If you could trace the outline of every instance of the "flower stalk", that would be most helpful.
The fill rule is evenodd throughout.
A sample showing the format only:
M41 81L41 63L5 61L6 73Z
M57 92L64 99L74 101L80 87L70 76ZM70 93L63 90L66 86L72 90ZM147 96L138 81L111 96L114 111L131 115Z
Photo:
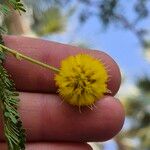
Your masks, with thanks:
M0 43L0 47L3 52L3 50L11 54L17 58L15 59L22 60L23 59L33 63L40 66L53 71L56 73L58 73L60 70L59 69L55 67L44 63L30 57L18 52L18 51L11 49L1 44Z

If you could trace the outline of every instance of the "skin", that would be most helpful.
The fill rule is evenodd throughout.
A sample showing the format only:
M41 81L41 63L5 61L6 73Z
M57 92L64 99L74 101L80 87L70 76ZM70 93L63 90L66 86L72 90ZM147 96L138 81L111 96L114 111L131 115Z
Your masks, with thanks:
M29 62L22 60L17 60L12 56L8 54L6 61L4 62L4 66L12 76L12 79L15 81L16 87L20 94L20 103L19 110L27 136L27 150L49 150L76 150L74 149L83 150L89 150L92 148L85 142L98 141L105 141L110 139L118 133L121 129L123 125L125 116L123 108L121 104L118 99L114 98L114 96L117 92L119 90L121 78L120 72L118 66L112 58L103 52L83 49L67 45L42 40L23 37L11 36L5 36L4 39L5 45L29 56L45 63L50 64L59 68L61 60L69 56L70 55L74 55L78 53L87 53L99 59L104 63L108 70L110 76L110 80L108 82L108 87L112 93L103 97L98 101L96 103L92 110L88 108L81 108L81 112L79 112L79 108L71 106L62 101L56 92L57 92L57 87L55 86L54 77L55 76L54 72L48 70L35 65ZM4 142L2 122L2 118L0 116L0 144L1 150L6 150L6 145Z

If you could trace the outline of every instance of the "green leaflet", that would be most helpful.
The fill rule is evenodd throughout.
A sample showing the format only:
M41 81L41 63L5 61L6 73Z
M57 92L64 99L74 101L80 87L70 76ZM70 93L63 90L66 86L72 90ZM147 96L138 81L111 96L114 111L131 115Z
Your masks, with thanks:
M3 67L1 63L0 66L0 102L3 113L4 129L5 135L8 143L9 149L10 150L24 150L25 148L25 131L22 126L22 123L20 119L19 114L17 111L18 103L19 101L18 94L15 90L13 81L10 78L9 80L9 76L7 72ZM2 53L1 51L0 53Z
M0 65L4 59L5 61L5 53L1 51L0 52ZM1 33L0 31L0 44L3 44L4 46L4 44Z
M10 6L14 8L12 9L19 11L19 14L22 10L22 12L26 12L26 11L22 2L20 1L22 0L3 0L1 1L0 2L0 12L5 13L3 14L7 14L11 12Z
M6 70L2 65L2 63L5 59L5 54L4 49L0 49L0 93L0 109L2 109L3 115L4 132L8 145L8 149L11 150L24 150L25 148L25 130L23 129L21 120L19 114L17 110L19 101L19 97L18 99L19 94L16 91L14 83L10 78L10 77ZM20 0L4 0L0 1L0 13L2 13L5 15L9 15L11 12L10 5L15 10L19 11L19 14L21 11L25 12L24 6L23 5ZM1 33L2 34L6 32L6 30L2 27L0 25L0 44L4 44Z
M17 111L17 109L19 101L18 95L19 95L16 91L15 93L14 82L10 79L9 79L10 77L5 69L3 68L2 63L5 58L5 53L2 51L0 51L0 105L3 112L4 131L5 136L7 141L9 150L24 150L25 148L25 131L22 126L22 123L20 119L19 114ZM0 35L0 44L4 44L1 34ZM1 26L0 28L0 33L6 32L5 31Z

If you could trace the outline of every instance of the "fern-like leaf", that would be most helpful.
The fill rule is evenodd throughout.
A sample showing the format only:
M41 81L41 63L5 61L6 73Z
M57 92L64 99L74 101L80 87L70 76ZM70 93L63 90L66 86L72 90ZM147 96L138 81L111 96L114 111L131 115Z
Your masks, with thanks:
M4 13L2 14L7 14L11 12L11 8L13 8L15 10L19 11L19 13L23 12L27 12L26 11L22 2L20 1L22 0L1 0L0 3L0 12Z
M26 12L26 11L22 2L20 1L22 0L7 0L14 9L20 11Z
M4 50L0 48L0 106L2 110L3 114L4 133L8 144L8 149L11 150L24 150L25 148L25 131L23 128L21 120L19 114L17 110L19 101L18 95L19 95L16 91L14 83L10 78L10 77L6 70L2 65L3 60L5 60L5 55ZM0 2L0 13L4 14L5 15L10 13L12 8L15 10L19 11L19 14L21 11L25 12L25 11L24 7L20 0L3 0L1 1ZM1 34L5 33L5 29L4 28L0 26L0 44L4 44L3 39L2 41L2 36Z
M5 54L3 50L1 48L0 53L0 105L3 113L4 131L5 136L8 143L8 146L9 150L24 150L25 148L25 131L22 126L22 123L17 110L19 101L18 95L19 95L16 91L15 86L13 80L11 80L9 75L6 70L2 65L2 63L5 58ZM3 39L2 41L2 37L0 34L0 43L3 44L4 44Z

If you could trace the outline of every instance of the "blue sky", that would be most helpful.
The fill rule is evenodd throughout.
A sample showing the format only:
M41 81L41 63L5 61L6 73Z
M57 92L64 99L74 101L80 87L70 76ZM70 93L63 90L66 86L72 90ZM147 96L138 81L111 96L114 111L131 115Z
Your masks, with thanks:
M127 82L132 82L136 81L137 78L146 75L150 75L150 68L149 63L144 57L144 53L141 47L139 42L134 34L129 31L124 29L120 27L110 26L105 32L102 28L99 21L96 17L93 17L86 22L82 27L79 27L78 19L76 13L68 22L67 30L63 33L61 34L57 34L53 36L48 36L47 38L51 40L59 42L69 44L67 43L73 42L77 43L81 41L82 42L88 45L91 49L95 49L102 50L109 54L109 55L113 57L120 67L124 74ZM126 17L127 15L129 19L135 18L134 17L131 10L132 2L131 4L125 3L126 7ZM148 20L144 22L144 21L139 24L139 27L144 27L149 28L150 23L150 19L146 19Z

